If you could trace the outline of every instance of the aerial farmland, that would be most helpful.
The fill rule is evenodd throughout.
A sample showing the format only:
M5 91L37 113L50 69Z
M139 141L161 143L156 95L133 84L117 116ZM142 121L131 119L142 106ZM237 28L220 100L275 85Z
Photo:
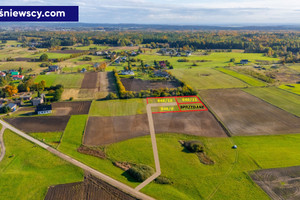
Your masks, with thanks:
M287 36L279 37L277 32L219 32L154 32L107 32L96 35L94 31L77 31L71 32L66 31L63 38L55 31L14 33L20 35L19 39L7 39L5 33L0 33L2 39L0 52L1 114L0 188L6 188L0 195L0 199L98 199L192 199L298 199L300 155L300 98L299 94L300 74L299 60L278 48L271 52L262 52L256 48L248 49L258 40L265 40L266 49L276 45L265 38L264 33L281 41L294 34L286 32ZM213 36L224 42L223 46L202 46L201 42L191 45L183 43L173 44L172 37L185 41L191 37L196 38L200 36L209 42ZM239 42L247 39L249 46L230 47L225 41L233 38ZM132 39L136 34L155 41L157 37L166 38L161 42L138 42ZM123 41L116 44L113 38L117 35L132 41L126 45ZM59 40L60 44L47 45L48 35ZM73 37L78 38L68 45ZM102 38L111 38L110 42Z

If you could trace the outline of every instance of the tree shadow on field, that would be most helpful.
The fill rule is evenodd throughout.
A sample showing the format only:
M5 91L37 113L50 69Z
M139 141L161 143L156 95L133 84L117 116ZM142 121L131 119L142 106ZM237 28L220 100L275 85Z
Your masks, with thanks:
M121 175L125 177L128 181L138 183L140 183L134 179L127 171L126 171L121 174Z

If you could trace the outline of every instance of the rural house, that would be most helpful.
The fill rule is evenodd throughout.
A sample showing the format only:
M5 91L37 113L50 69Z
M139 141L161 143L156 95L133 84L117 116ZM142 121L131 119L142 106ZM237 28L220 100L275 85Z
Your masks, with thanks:
M13 103L9 103L7 106L12 112L16 111L17 107L17 104Z
M40 97L37 97L31 100L33 106L36 106L40 104L44 103L44 99Z
M166 65L165 61L159 61L160 68L161 67L163 68L166 67Z
M43 114L48 114L52 113L52 105L38 105L36 108L36 112L38 115Z
M248 64L249 62L249 60L242 60L241 59L240 64Z
M135 75L135 73L133 71L129 70L128 71L126 70L122 70L120 74L121 75Z
M186 57L191 56L193 54L189 51L186 52Z
M6 75L6 73L4 72L0 72L0 76L3 77L7 76Z
M51 65L53 66L49 66L48 69L49 72L55 72L59 70L59 66L55 65Z
M95 68L97 68L101 65L99 63L95 63L93 66Z
M13 80L23 80L24 78L24 76L22 75L14 75L12 76Z

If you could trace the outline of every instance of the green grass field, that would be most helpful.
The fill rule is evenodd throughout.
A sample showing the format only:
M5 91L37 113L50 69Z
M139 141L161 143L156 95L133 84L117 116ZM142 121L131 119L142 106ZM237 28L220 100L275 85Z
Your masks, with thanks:
M268 199L266 195L255 185L252 182L244 171L252 170L257 168L253 161L246 156L238 157L237 163L235 163L236 154L234 149L230 149L232 145L229 138L205 138L201 137L176 134L158 134L157 139L162 175L167 177L174 182L172 185L160 185L151 183L141 190L157 199L206 199L218 189L212 199ZM149 144L150 137L146 136L125 141L111 145L106 149L107 155L115 160L146 164L150 166L154 167L152 156L153 156L152 150ZM215 161L215 165L209 166L201 164L199 160L195 154L185 152L177 140L201 140L207 148L207 155Z
M49 145L53 147L53 148L57 148L57 147L59 144L63 133L61 132L47 132L45 133L29 133L29 135Z
M178 69L170 70L173 75L174 75L181 80L184 81L192 87L197 90L206 89L229 88L239 88L248 87L248 84L245 83L240 80L233 77L225 74L214 69L208 68L202 68L196 67L198 68L188 69Z
M48 59L52 59L63 58L70 58L70 56L71 54L54 53L53 53L46 52L35 54L31 54L25 57L32 58L34 58L39 59L41 55L45 53L46 54L48 55Z
M223 68L216 68L217 70L234 77L252 86L264 86L268 85L264 82L256 79L250 76L243 74L237 72L229 69Z
M79 88L81 87L81 83L84 77L84 74L80 73L75 73L77 74L54 74L44 75L40 75L35 78L35 81L36 83L41 81L44 80L46 81L46 86L50 86L54 85L61 84L66 88Z
M289 84L285 85L280 85L279 88L282 89L286 90L293 93L300 95L300 84Z
M0 195L0 199L39 200L44 199L49 186L54 185L82 181L83 179L83 171L79 168L67 163L61 159L53 155L49 152L29 142L8 130L6 130L4 136L4 141L6 148L6 154L4 158L0 163L0 186L1 190Z
M271 87L267 88L248 88L243 90L257 97L262 99L267 102L287 111L291 113L300 117L300 96L274 87Z
M126 100L119 100L99 101L93 101L90 109L90 113L88 113L92 116L120 116L133 115L146 113L146 99L130 99Z
M210 199L269 199L267 195L253 182L247 174L250 171L257 170L263 168L272 168L294 166L300 164L300 150L297 145L300 141L300 135L254 136L256 137L233 137L233 143L238 144L238 154L237 158L235 150L231 149L232 143L229 138L208 138L175 134L157 134L157 141L162 171L162 175L167 177L173 181L174 185L159 185L152 183L145 187L142 191L158 199L208 199L208 197L213 197ZM149 136L132 139L107 146L106 153L115 160L146 164L153 167L153 160L148 158L153 154L149 145ZM182 151L183 147L178 142L178 140L201 140L207 148L207 155L215 161L215 165L211 166L207 166L200 163L196 155ZM211 196L215 191L215 195Z
M163 56L156 54L142 54L136 57L143 60L148 64L152 64L153 66L153 61L156 60L156 61L167 60L175 67L173 68L185 68L190 67L193 63L194 61L201 60L206 60L210 62L197 62L198 65L202 67L213 67L220 66L218 67L227 66L231 58L235 58L237 63L238 62L243 59L248 59L251 63L256 63L257 60L261 60L273 62L277 62L278 60L279 59L267 57L262 54L254 53L244 53L230 52L212 53L208 55L194 55L198 53L197 52L192 55L193 56L187 57L177 57ZM186 58L191 62L177 62L178 59L183 59L181 58Z
M296 65L289 65L288 67L296 71L300 72L300 65L298 64L294 64Z

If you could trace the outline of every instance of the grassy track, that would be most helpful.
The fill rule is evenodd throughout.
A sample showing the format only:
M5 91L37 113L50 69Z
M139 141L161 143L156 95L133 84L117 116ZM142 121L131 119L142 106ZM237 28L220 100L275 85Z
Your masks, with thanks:
M79 168L67 163L61 159L53 155L49 152L25 140L14 133L7 129L4 134L4 138L6 149L6 154L3 160L0 164L0 186L1 190L0 195L0 199L37 200L43 199L46 194L48 187L52 185L83 181L83 171Z
M49 132L45 133L30 133L29 135L49 145L55 148L59 145L60 141L61 138L63 133L61 132Z
M217 70L229 75L230 75L243 81L252 86L265 86L268 85L264 82L256 79L247 75L241 74L232 70L223 68L216 68Z
M286 85L282 85L278 87L281 89L283 89L294 93L300 95L300 84L290 84Z
M89 114L93 116L120 116L133 115L146 113L146 100L144 99L129 99L127 100L119 100L99 101L93 101Z
M75 74L57 74L41 75L37 76L35 80L36 83L41 81L44 80L46 81L46 85L49 86L54 85L61 84L66 88L79 88L81 87L81 83L83 79L84 75L79 73Z
M225 74L216 70L209 68L202 68L196 67L198 68L188 69L177 69L171 70L172 74L179 78L179 79L184 81L195 89L197 90L206 89L228 88L241 88L246 87L249 85L231 76Z
M274 87L271 87L267 88L248 88L243 90L255 96L264 100L265 101L289 112L300 117L300 96Z

